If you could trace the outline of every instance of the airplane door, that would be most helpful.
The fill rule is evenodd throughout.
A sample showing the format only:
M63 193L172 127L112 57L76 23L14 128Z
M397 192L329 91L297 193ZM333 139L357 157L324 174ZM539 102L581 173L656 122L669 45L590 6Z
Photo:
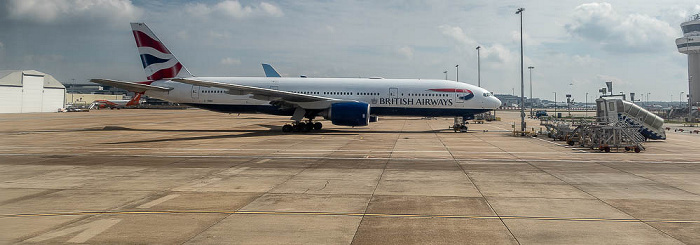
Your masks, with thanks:
M455 97L455 99L454 97L456 103L464 103L464 100L460 98L465 96L468 94L461 92L457 92L453 94L455 95Z
M198 86L192 85L192 91L191 96L193 99L197 99L199 98L200 90L200 86Z
M398 88L390 88L389 91L389 97L392 98L396 98L398 95Z

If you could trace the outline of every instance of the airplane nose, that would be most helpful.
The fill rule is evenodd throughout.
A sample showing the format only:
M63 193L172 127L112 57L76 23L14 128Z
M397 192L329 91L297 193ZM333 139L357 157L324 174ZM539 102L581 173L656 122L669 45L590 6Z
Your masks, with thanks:
M498 98L494 97L490 97L491 101L490 99L490 107L491 109L495 109L499 108L502 104L502 103Z

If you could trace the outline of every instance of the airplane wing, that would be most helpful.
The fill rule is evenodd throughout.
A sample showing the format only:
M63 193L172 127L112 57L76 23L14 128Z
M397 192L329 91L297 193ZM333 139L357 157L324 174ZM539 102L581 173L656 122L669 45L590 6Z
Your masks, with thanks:
M112 86L128 90L134 92L138 93L142 93L148 90L154 90L158 91L165 92L172 90L172 88L156 86L145 84L132 82L112 80L106 79L91 79L90 82L110 86Z
M199 80L192 78L174 78L173 81L200 86L221 88L230 90L229 93L238 95L251 94L257 99L272 101L281 100L295 104L307 102L320 102L325 101L340 102L345 100L343 100L313 95L296 93L278 90L235 84L210 81Z

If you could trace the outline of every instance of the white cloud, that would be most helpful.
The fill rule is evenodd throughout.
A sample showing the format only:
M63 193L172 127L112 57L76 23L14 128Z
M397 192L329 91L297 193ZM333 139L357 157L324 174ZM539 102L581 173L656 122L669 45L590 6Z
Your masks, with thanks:
M183 31L178 31L176 34L177 37L181 39L188 39L189 37L189 33L187 31L181 30Z
M280 17L284 15L284 13L276 6L265 2L261 2L260 5L264 12L271 16Z
M444 35L453 39L458 43L457 47L458 51L465 52L472 54L476 53L475 47L481 46L480 53L482 60L487 62L489 61L499 63L511 63L516 55L503 45L499 44L494 44L489 46L480 44L465 34L463 30L459 27L444 25L438 27Z
M48 55L26 55L22 57L23 61L27 64L32 65L48 63L54 63L62 61L65 59L62 55L52 54Z
M221 11L227 15L236 18L241 18L246 17L252 14L253 10L251 6L243 6L237 1L228 1L228 0L219 3L215 5L215 9L217 9Z
M477 46L477 42L467 36L462 29L462 28L454 26L444 25L440 25L439 28L443 34L444 35L449 37L453 39L459 43L462 44L470 46Z
M532 38L531 37L528 33L523 33L523 37L522 37L524 45L529 46L535 45L539 45L540 43ZM520 31L512 31L511 34L511 38L514 43L520 43Z
M15 20L20 20L38 23L45 24L70 20L99 20L122 24L126 21L134 20L141 14L141 10L133 5L130 0L55 0L51 1L35 0L10 0L7 4L7 8L8 18Z
M396 53L406 58L411 59L413 58L413 54L414 52L412 48L408 46L401 46L396 49Z
M208 32L208 36L212 39L229 39L231 38L231 34L229 32L223 31L215 31L211 30Z
M614 76L608 75L599 74L595 76L599 81L600 79L600 84L604 84L604 82L612 81L613 83L613 89L615 90L616 85L621 86L626 85L629 83L628 82L620 78Z
M241 63L242 62L238 59L233 58L229 57L228 57L221 59L220 63L223 65L240 65Z
M660 50L659 47L668 46L673 46L673 41L677 34L678 28L671 27L668 23L647 15L641 14L632 14L626 15L620 14L614 10L611 4L605 2L601 3L589 3L580 5L575 8L572 22L565 25L565 28L570 34L592 42L596 43L611 52L654 52Z
M284 15L283 11L275 5L269 3L263 2L257 5L242 5L238 0L225 0L212 5L208 5L200 3L190 4L186 5L186 11L190 14L197 17L206 17L215 14L220 16L233 18L236 19L242 19L257 16L265 16L280 17Z
M571 61L572 60L578 65L589 65L595 62L599 62L599 60L593 58L589 55L587 54L582 56L580 55L575 55L571 57Z

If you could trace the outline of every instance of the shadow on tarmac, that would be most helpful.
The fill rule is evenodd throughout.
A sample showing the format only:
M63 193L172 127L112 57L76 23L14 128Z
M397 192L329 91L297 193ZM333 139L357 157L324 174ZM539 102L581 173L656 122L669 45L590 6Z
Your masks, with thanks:
M341 136L356 135L361 133L365 134L388 133L401 133L405 134L422 133L439 133L445 131L453 131L448 129L416 131L398 131L394 130L386 131L374 131L351 129L322 129L317 131L288 133L282 132L280 126L272 125L258 125L269 129L253 130L211 130L189 129L137 129L118 126L108 126L101 128L84 129L80 131L125 131L148 132L180 132L185 133L189 132L194 133L243 133L241 134L211 135L160 139L128 141L105 143L110 145L119 144L144 143L166 142L173 141L207 140L212 139L240 138L249 137L269 136L290 135L296 134L303 135L337 135Z

